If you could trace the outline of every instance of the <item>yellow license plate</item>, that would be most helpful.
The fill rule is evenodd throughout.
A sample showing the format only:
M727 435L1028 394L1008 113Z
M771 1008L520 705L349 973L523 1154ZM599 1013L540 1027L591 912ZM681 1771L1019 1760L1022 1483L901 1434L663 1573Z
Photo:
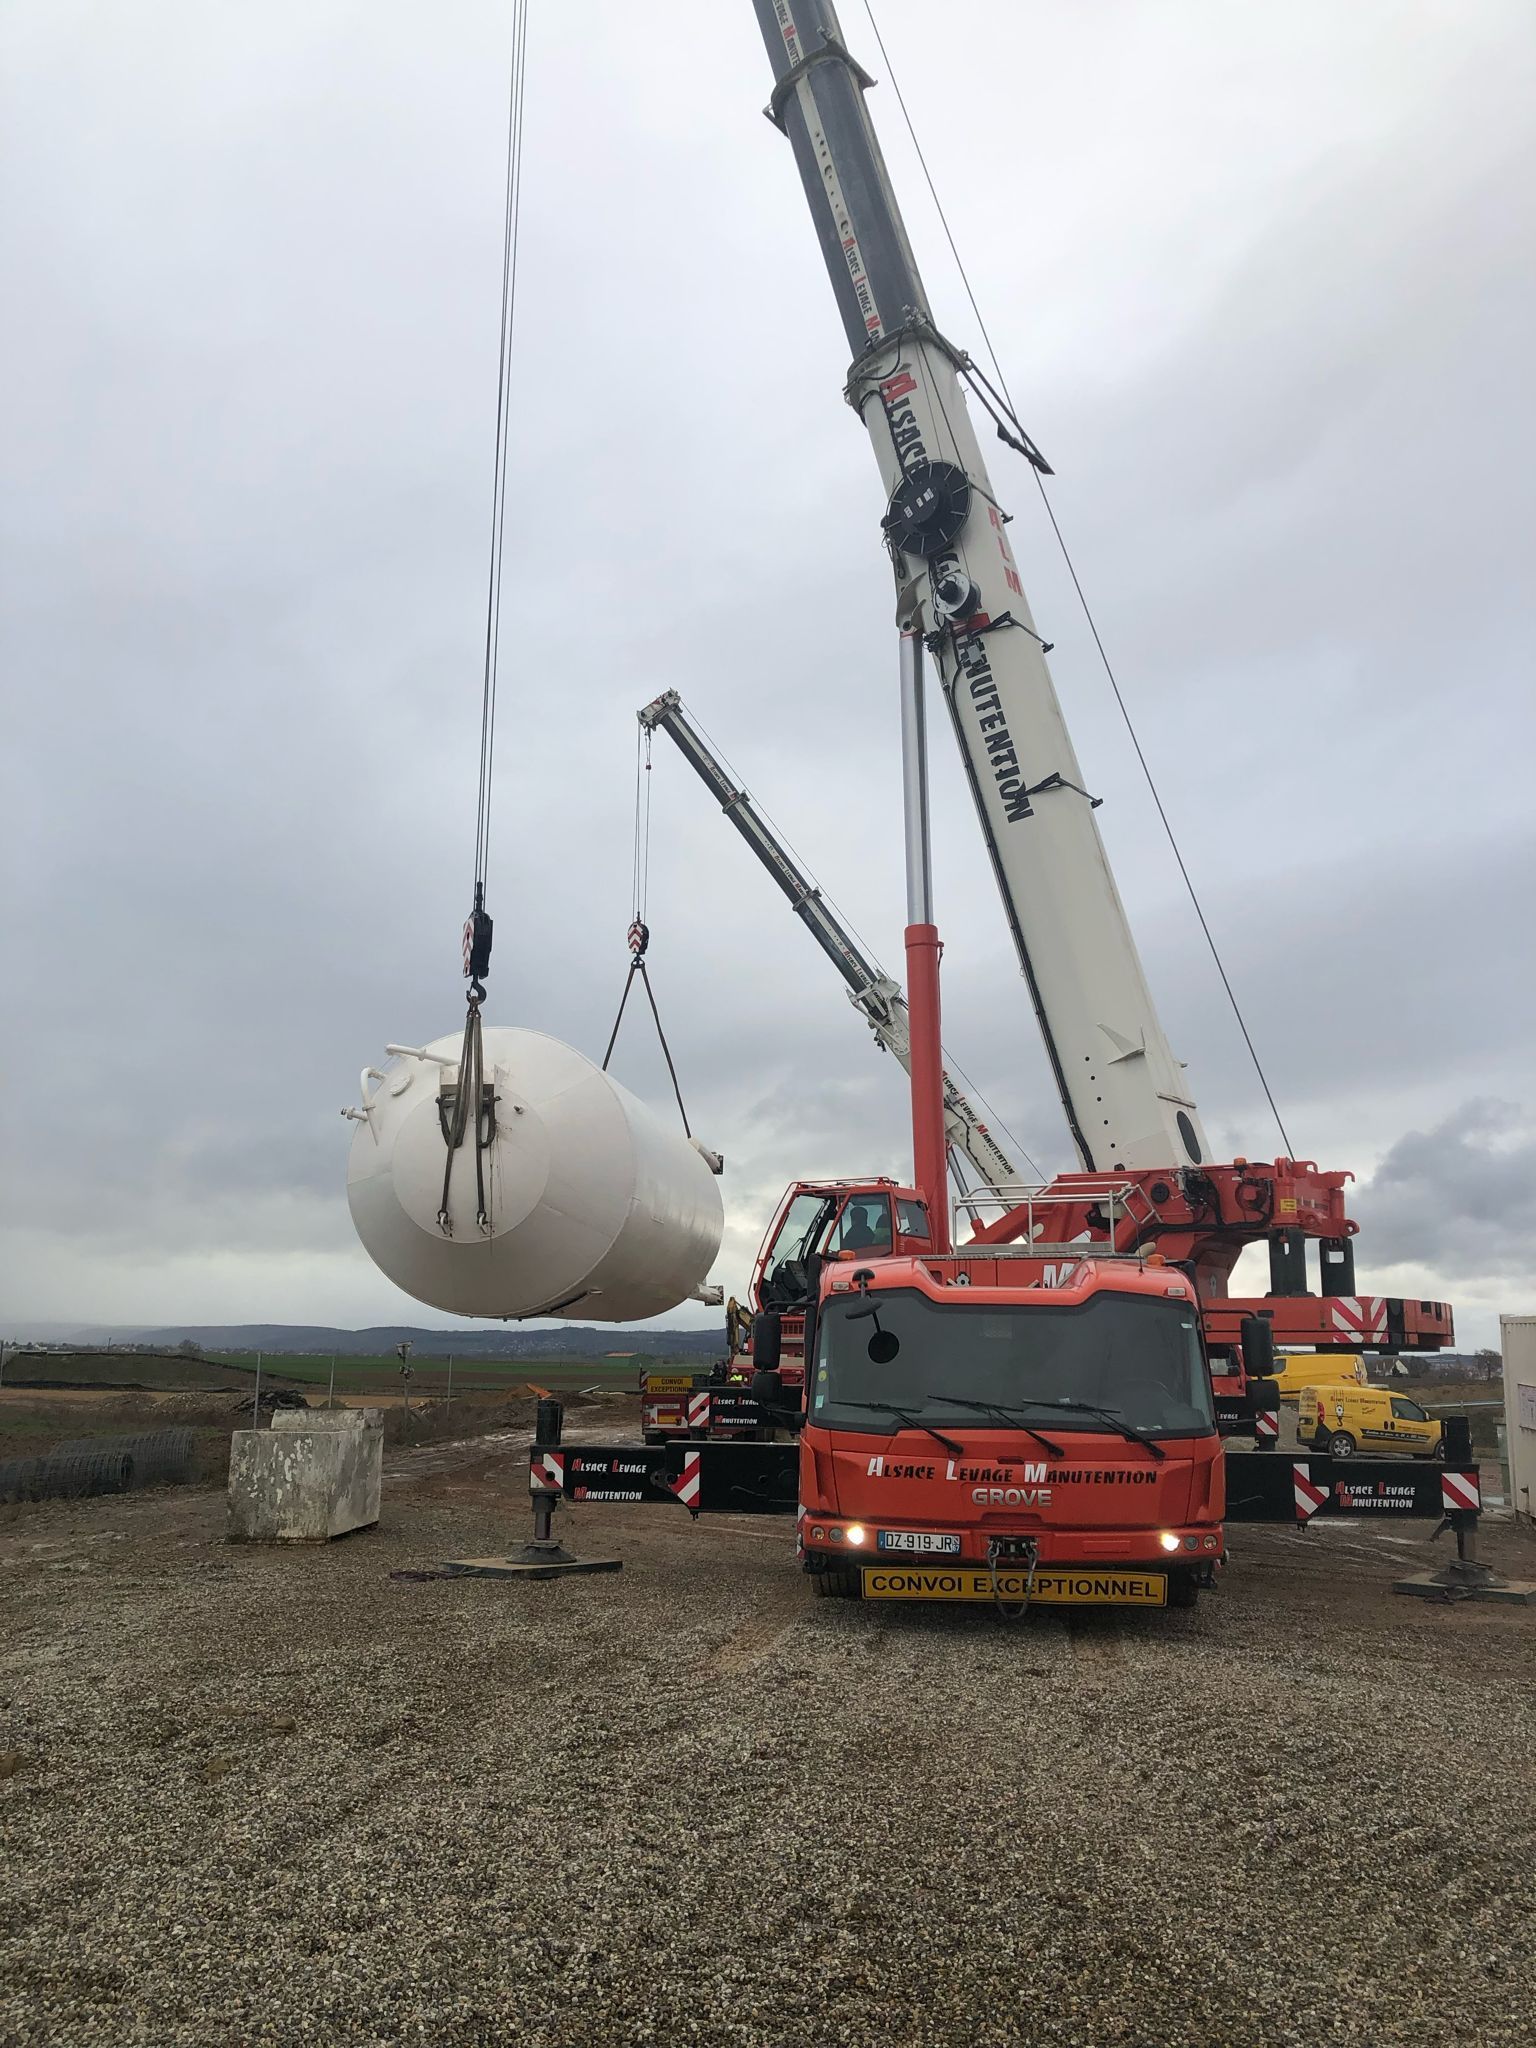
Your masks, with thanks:
M1027 1572L1000 1569L994 1582L991 1571L969 1567L879 1567L863 1569L863 1594L866 1599L957 1600L989 1601L996 1597L1011 1603L1029 1598L1039 1604L1167 1605L1167 1579L1159 1573L1045 1569L1037 1570L1031 1592Z

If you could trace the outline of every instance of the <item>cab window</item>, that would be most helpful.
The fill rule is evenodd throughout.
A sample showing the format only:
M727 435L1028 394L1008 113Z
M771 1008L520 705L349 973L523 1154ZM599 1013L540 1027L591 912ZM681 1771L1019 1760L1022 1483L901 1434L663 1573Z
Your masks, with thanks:
M905 1237L927 1239L931 1236L926 1206L922 1202L904 1199L897 1199L897 1227L899 1234Z
M861 1195L850 1198L842 1210L831 1244L833 1252L867 1252L872 1254L889 1253L892 1249L891 1213L889 1199L883 1195Z
M1427 1412L1417 1404L1404 1397L1394 1397L1391 1404L1393 1416L1398 1419L1404 1419L1422 1423L1428 1421Z
M771 1289L780 1266L790 1261L804 1261L817 1249L830 1218L835 1199L824 1193L802 1192L792 1200L779 1230L765 1258L763 1285L766 1291Z

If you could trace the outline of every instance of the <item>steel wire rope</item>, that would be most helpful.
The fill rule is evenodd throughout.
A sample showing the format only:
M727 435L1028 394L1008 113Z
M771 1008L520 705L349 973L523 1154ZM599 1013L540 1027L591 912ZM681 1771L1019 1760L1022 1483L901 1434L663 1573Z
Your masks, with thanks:
M506 500L507 454L510 427L512 343L516 309L529 0L513 0L509 70L496 411L485 636L477 780L472 911L464 933L464 972L470 987L456 1089L439 1098L439 1122L445 1146L444 1172L437 1222L442 1235L452 1238L452 1184L454 1163L472 1127L475 1165L477 1227L488 1236L492 1230L487 1182L487 1156L495 1138L495 1098L485 1084L481 1008L485 994L482 977L488 971L492 925L485 908L491 823Z
M1289 1156L1295 1156L1283 1119L1196 890L1068 548L1039 470L1029 465L1054 536L1173 855L1246 1048ZM872 0L864 0L864 9L968 301L1015 427L1019 419L1004 373L918 137L914 123L874 13Z
M664 1029L645 960L650 936L647 922L651 814L652 733L648 727L637 729L636 770L632 856L632 891L633 915L628 935L631 958L613 1025L601 1064L602 1071L608 1071L631 991L638 977L644 987L663 1057L671 1080L686 1136L692 1139L692 1131L671 1049Z
M644 925L648 904L648 886L650 847L651 810L652 738L650 730L637 725L634 815L632 859L632 884L633 916L635 924Z
M516 313L529 0L514 0L509 75L496 416L480 735L474 863L475 905L482 909L488 874L495 740L509 435L510 431L512 347Z
M817 880L809 862L803 857L780 825L759 799L753 798L752 803L766 823L810 881L815 894L847 929L865 955L881 974L886 973L875 951L836 902ZM1042 1170L1005 1122L945 1048L940 1048L945 1064L963 1083L967 1092L988 1115L992 1123L1007 1139L1030 1169L1044 1180ZM738 790L745 790L744 781L714 736L703 724L694 707L689 705L689 718L727 772Z

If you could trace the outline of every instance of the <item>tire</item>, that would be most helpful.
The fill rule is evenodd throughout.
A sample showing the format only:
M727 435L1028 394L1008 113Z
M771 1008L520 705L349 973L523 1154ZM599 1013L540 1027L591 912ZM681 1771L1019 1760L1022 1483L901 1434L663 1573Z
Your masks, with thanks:
M1346 1458L1353 1457L1357 1450L1356 1440L1348 1431L1338 1430L1329 1434L1327 1441L1327 1451L1330 1456L1337 1458Z
M1168 1604L1171 1608L1192 1609L1197 1605L1200 1588L1192 1572L1177 1572L1169 1574Z
M1429 1454L1430 1460L1445 1464L1447 1454L1444 1436L1442 1436Z
M862 1583L859 1569L840 1565L826 1569L812 1575L817 1597L858 1599L862 1598Z

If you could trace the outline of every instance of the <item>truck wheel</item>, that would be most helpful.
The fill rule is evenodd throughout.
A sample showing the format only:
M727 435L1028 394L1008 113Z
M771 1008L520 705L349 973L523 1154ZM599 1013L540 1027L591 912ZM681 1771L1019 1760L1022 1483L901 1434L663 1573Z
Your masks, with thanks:
M1355 1455L1357 1447L1355 1439L1346 1431L1339 1430L1329 1434L1327 1446L1328 1452L1332 1457L1343 1459Z
M1200 1589L1192 1572L1170 1573L1168 1592L1168 1603L1170 1607L1187 1609L1196 1607Z
M859 1569L836 1565L813 1575L816 1596L826 1598L861 1598L863 1593Z

